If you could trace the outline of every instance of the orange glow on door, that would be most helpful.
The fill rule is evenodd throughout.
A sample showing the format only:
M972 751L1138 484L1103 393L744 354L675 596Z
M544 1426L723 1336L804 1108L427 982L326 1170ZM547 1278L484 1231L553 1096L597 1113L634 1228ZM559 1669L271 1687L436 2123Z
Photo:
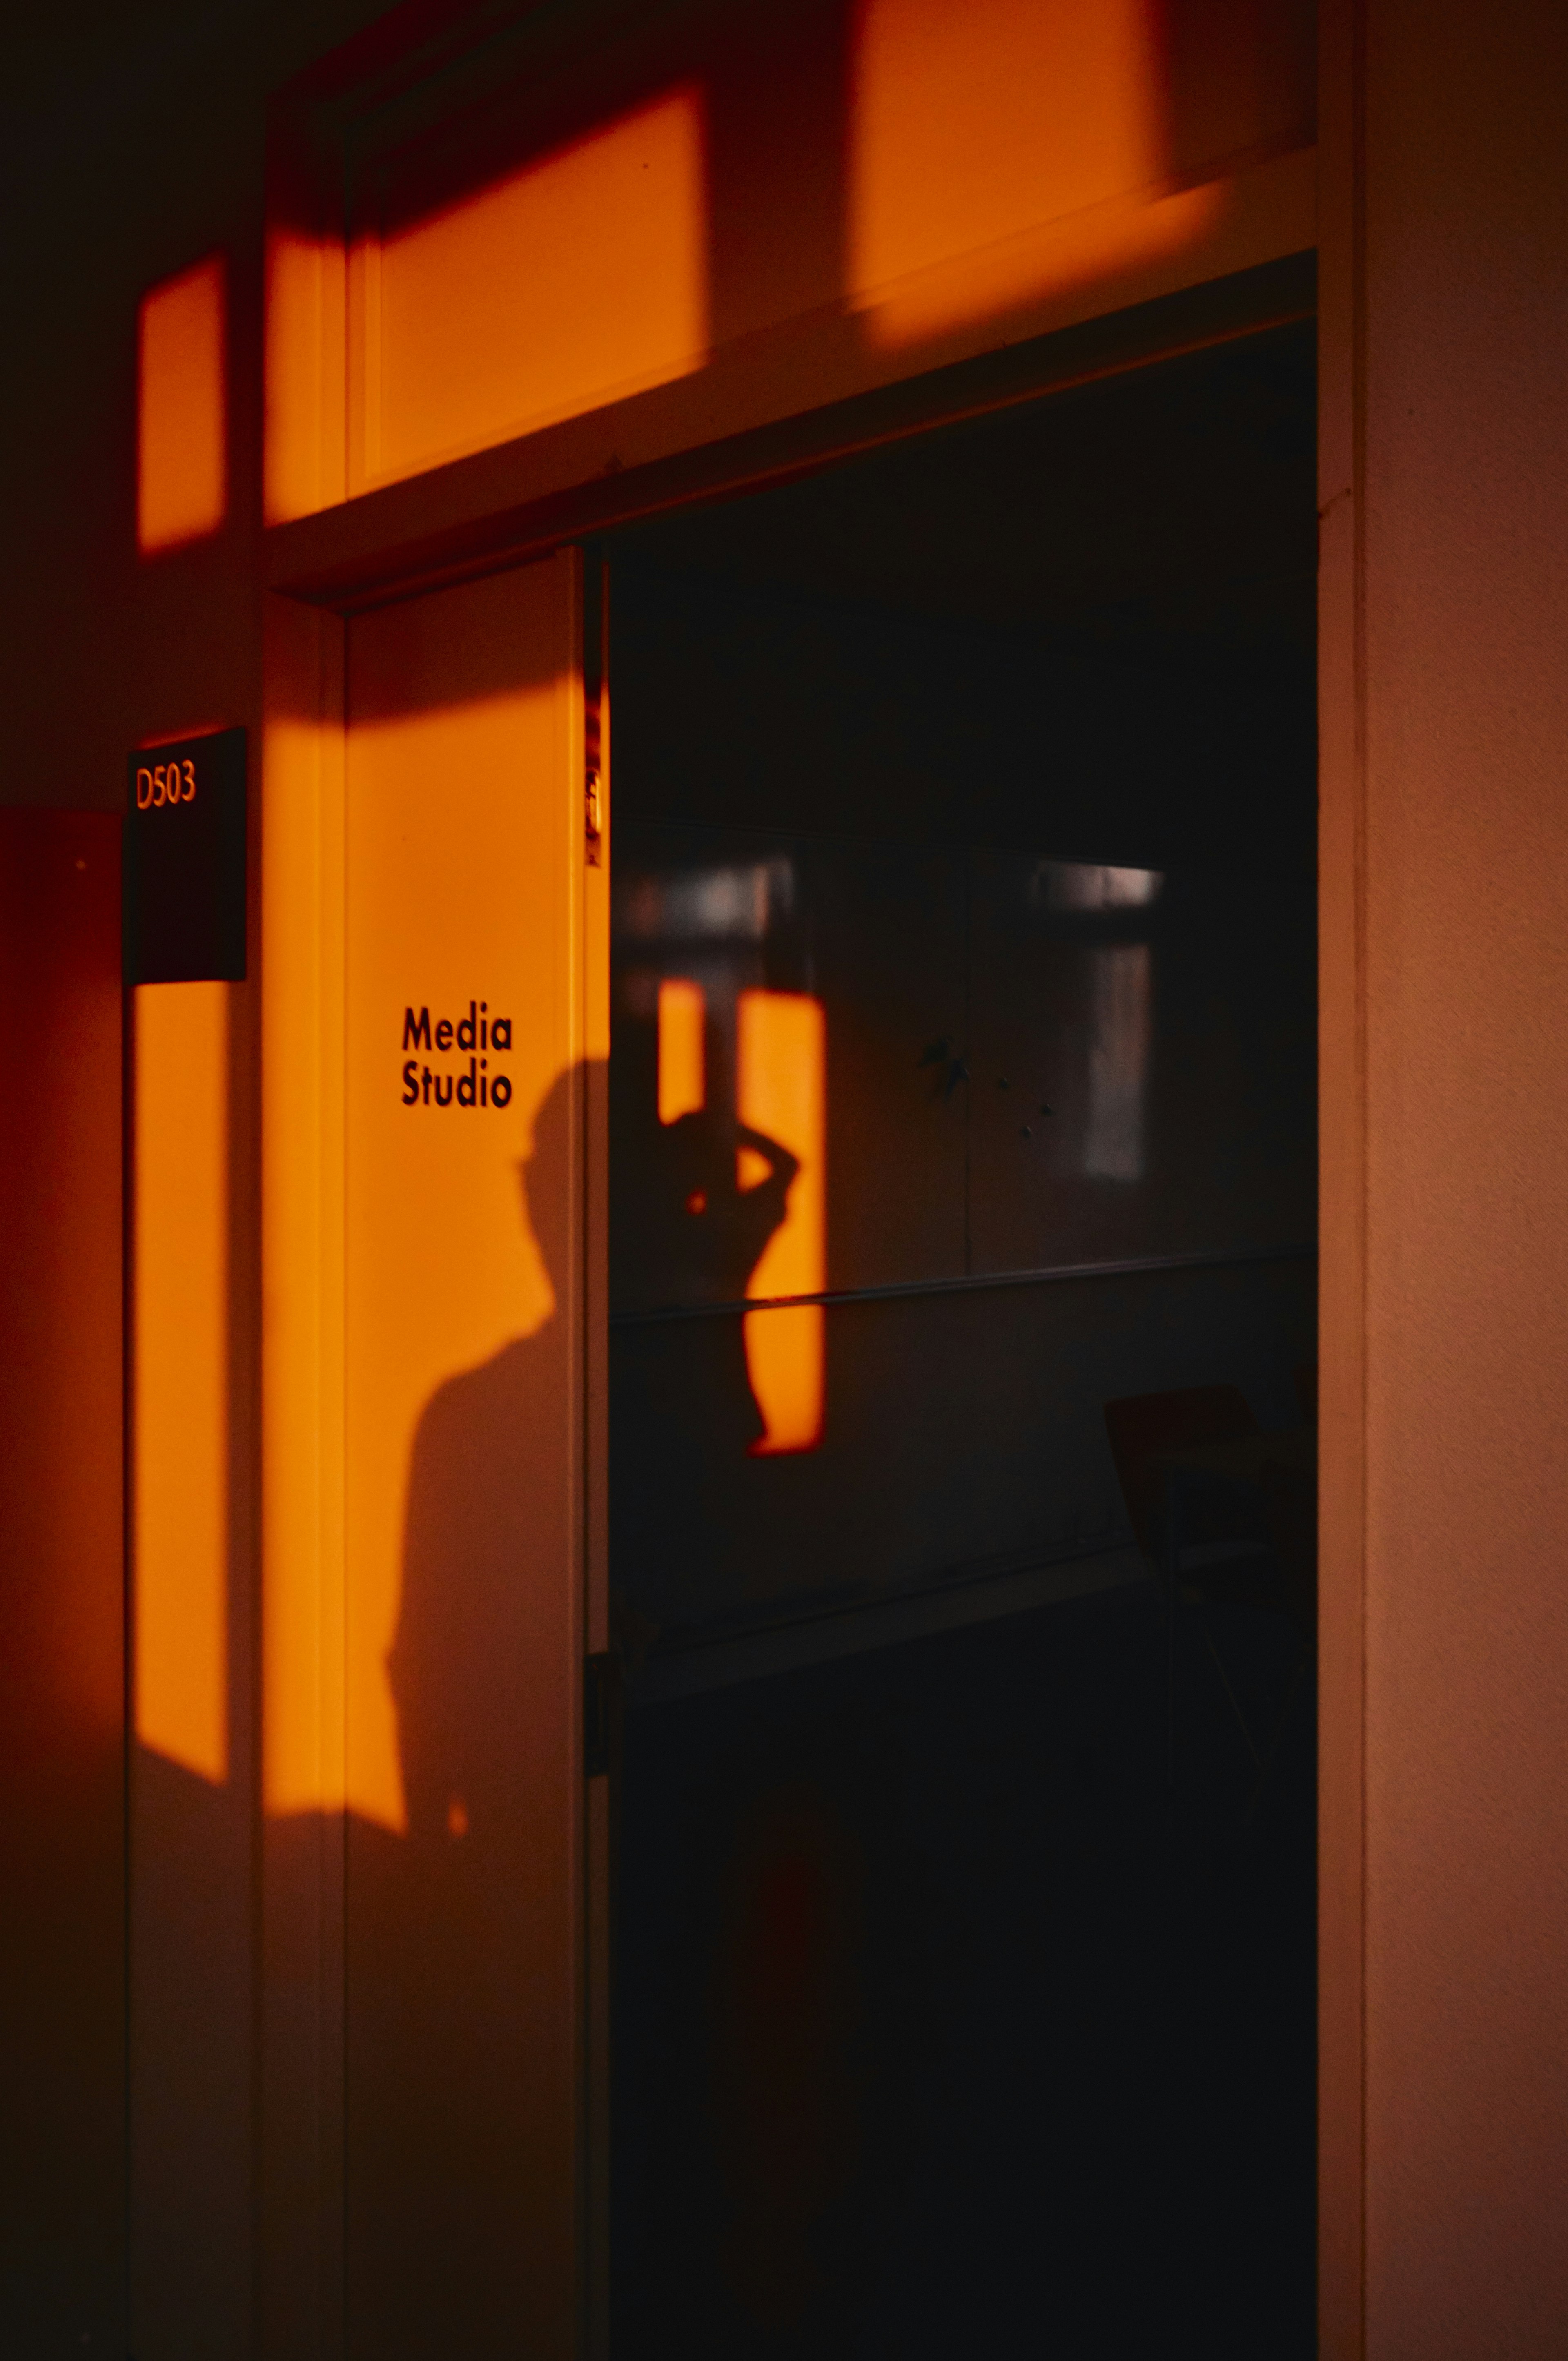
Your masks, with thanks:
M752 1273L747 1293L760 1299L817 1293L826 1286L825 1148L826 1110L826 1036L823 1005L808 995L754 991L741 994L739 1007L738 1111L742 1123L779 1143L800 1160L784 1219ZM825 1389L824 1312L820 1305L790 1305L746 1314L744 1323L748 1371L767 1432L752 1450L760 1455L812 1450L822 1439Z
M142 301L139 315L137 541L142 553L150 554L174 547L215 531L224 522L226 506L226 399L225 353L225 276L222 257L212 257L150 291Z
M215 1783L227 1777L228 1388L228 1126L227 985L206 983L141 986L135 993L133 1395L133 1556L135 1722L138 1742Z
M658 1001L658 1109L661 1125L674 1124L685 1114L701 1110L706 1100L705 1042L705 1002L701 986L685 981L666 980L660 983Z
M359 456L354 486L392 478L678 378L703 364L707 339L706 166L700 93L679 87L525 166L493 185L357 244L352 261L350 383Z
M565 1711L554 1648L573 1610L574 1447L566 1337L576 1240L554 1221L561 1179L520 1180L520 1164L539 1156L538 1110L561 1107L572 1050L570 972L581 862L580 753L565 734L572 657L565 562L549 561L357 620L351 642L345 832L345 1787L351 1809L394 1830L409 1828L408 1760L418 1737L397 1700L441 1692L445 1720L485 1739L482 1653L464 1639L488 1623L516 1642L515 1618L533 1615L549 1634L519 1658L511 1705L533 1741ZM449 1479L451 1423L488 1418L498 1440L456 1519L423 1507ZM433 1595L443 1582L470 1587L446 1659L432 1657ZM529 1558L515 1568L518 1595L491 1587L517 1501L526 1501ZM491 690L450 701L484 653Z
M342 828L343 732L329 724L279 719L269 721L263 759L260 1026L263 1049L261 1132L263 1423L262 1427L262 1791L269 1814L340 1811L344 1803L342 1526ZM297 665L300 612L279 601L269 649ZM278 663L273 678L299 680Z

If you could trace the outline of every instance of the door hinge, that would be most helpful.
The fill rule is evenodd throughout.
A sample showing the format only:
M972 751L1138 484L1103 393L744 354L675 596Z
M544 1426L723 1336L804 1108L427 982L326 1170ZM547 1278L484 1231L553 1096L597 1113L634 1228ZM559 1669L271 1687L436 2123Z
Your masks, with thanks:
M600 865L602 855L602 809L599 772L590 766L586 774L584 816L587 855L589 865Z

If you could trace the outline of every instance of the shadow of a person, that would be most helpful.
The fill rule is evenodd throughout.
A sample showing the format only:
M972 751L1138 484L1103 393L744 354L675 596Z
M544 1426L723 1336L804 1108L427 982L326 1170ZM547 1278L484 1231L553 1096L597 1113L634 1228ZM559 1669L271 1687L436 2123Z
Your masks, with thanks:
M405 1840L356 1822L349 1836L347 2227L353 2347L385 2361L499 2345L526 2320L530 2351L567 2350L573 2285L578 1953L576 1833L580 1798L576 1710L582 1675L577 1573L582 1474L580 1345L568 1317L582 1163L573 1148L589 1075L560 1076L535 1114L523 1208L553 1290L554 1309L538 1327L439 1386L421 1414L411 1458L398 1623L388 1658L407 1809ZM694 1116L670 1127L637 1176L649 1244L667 1279L707 1302L740 1295L782 1214L796 1160L757 1133L739 1136L767 1171L750 1191L739 1185L735 1135ZM761 1431L736 1319L697 1323L719 1346L688 1362L679 1400L640 1443L660 1459L674 1521L691 1468L720 1433L740 1453Z
M622 1249L641 1258L657 1288L669 1290L669 1301L688 1303L731 1301L741 1298L767 1244L784 1218L788 1191L799 1170L798 1159L752 1126L724 1120L705 1108L660 1125L641 1158L631 1211L634 1226ZM740 1152L746 1151L767 1168L762 1179L741 1184Z
M498 2349L519 2335L539 2354L570 2348L576 2093L573 2043L579 1975L575 1839L581 1764L577 1757L580 1348L566 1316L580 1159L572 1152L587 1075L561 1075L538 1109L524 1180L525 1211L554 1296L542 1324L437 1388L420 1418L411 1460L399 1618L389 1656L408 1817L406 1842L359 1833L349 1860L348 2241L354 2349L387 2357Z
M411 1839L439 1845L471 1838L477 1849L525 1808L533 1786L543 1697L538 1651L551 1611L538 1590L541 1576L566 1585L573 1518L570 1492L578 1458L566 1329L559 1309L573 1279L568 1268L575 1076L555 1082L535 1116L532 1155L522 1169L523 1209L550 1282L555 1308L533 1333L511 1339L487 1361L444 1382L422 1413L411 1455L398 1625L389 1655ZM519 1707L530 1702L526 1729Z
M736 1485L766 1428L751 1383L740 1305L771 1238L784 1222L799 1159L767 1135L704 1109L665 1124L644 1123L630 1139L617 1130L618 1173L613 1245L614 1292L645 1309L696 1315L634 1323L612 1335L612 1432L617 1470L612 1504L612 1576L618 1589L661 1622L721 1571L741 1540ZM762 1177L741 1182L741 1155L762 1168Z

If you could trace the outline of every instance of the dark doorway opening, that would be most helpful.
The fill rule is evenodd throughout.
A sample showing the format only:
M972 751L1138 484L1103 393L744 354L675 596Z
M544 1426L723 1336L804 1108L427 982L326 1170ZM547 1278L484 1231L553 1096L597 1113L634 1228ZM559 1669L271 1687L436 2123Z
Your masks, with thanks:
M1314 1761L1310 1485L1315 1313L1315 382L1310 322L1157 365L619 535L609 548L614 735L611 1338L612 1629L627 1677L616 1903L612 2270L619 2361L646 2355L1301 2354L1314 2349ZM1133 1462L1113 1456L1106 1405L1223 1388L1259 1436Z

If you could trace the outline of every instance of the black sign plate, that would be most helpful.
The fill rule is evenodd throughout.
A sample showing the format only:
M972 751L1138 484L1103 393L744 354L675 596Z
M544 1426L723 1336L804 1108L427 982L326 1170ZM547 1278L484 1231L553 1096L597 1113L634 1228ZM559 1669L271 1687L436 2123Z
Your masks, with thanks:
M129 790L126 851L125 975L128 983L244 979L246 972L247 733L237 728L137 752L129 757Z

